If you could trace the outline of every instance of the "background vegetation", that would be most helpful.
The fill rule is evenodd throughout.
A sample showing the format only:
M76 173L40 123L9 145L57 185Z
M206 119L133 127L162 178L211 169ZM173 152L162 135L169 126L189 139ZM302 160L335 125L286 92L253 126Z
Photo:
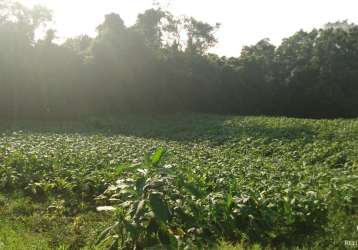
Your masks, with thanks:
M150 9L139 15L135 24L129 27L125 25L120 16L114 13L106 15L103 23L98 25L96 38L84 35L56 43L56 31L49 29L43 39L35 40L35 34L42 30L46 30L46 26L51 20L51 12L41 7L27 8L19 4L0 0L0 117L18 118L22 117L54 119L72 118L88 115L138 112L147 113L155 112L168 113L181 111L223 113L280 115L308 117L350 117L358 115L358 26L344 22L330 23L321 28L307 32L302 30L285 39L277 48L266 39L259 41L256 45L244 47L239 58L227 58L208 53L209 49L217 43L215 33L220 24L211 25L191 17L177 17L162 9Z

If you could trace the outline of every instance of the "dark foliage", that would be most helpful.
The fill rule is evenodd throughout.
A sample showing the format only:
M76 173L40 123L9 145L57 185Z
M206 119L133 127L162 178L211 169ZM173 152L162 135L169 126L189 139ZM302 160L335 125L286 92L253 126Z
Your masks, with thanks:
M97 37L82 36L69 39L60 44L54 43L56 32L49 29L44 39L36 41L34 37L35 31L51 20L51 13L43 8L28 9L23 6L2 0L0 6L0 117L14 118L55 119L74 118L88 115L130 113L151 113L196 112L279 115L306 117L352 117L358 115L358 26L345 22L329 23L321 29L308 32L300 31L288 38L277 48L266 39L259 41L256 45L244 47L239 58L225 58L206 52L217 43L215 32L220 25L212 25L190 18L179 18L161 9L150 9L139 15L136 24L127 28L120 16L113 13L106 16L104 22L97 27Z

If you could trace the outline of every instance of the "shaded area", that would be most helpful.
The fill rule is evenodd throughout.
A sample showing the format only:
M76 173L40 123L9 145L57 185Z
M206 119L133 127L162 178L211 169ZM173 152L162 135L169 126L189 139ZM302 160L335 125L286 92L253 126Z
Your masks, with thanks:
M0 127L0 133L10 133L20 130L39 133L76 133L92 135L95 134L101 134L109 136L120 135L180 141L189 141L206 140L218 143L228 140L234 140L238 138L247 137L259 138L271 140L288 140L303 139L307 142L312 142L316 136L330 140L337 139L337 136L343 137L356 138L358 133L355 120L315 120L284 118L258 117L247 117L220 115L198 114L179 114L175 115L124 115L116 118L112 117L105 117L91 118L75 121L49 121L45 122L35 121L2 121ZM324 131L319 129L325 127Z

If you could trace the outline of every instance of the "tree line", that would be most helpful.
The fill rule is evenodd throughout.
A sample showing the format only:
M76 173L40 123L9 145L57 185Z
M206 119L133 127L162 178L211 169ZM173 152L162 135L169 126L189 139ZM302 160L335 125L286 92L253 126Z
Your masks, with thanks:
M138 15L136 23L127 27L119 15L114 13L106 15L103 23L98 24L96 37L84 35L68 39L56 44L56 32L49 28L42 39L36 40L35 32L46 29L46 25L52 20L51 11L39 6L31 8L10 1L0 0L0 118L62 119L75 118L90 115L130 113L155 113L192 112L227 113L246 115L280 115L302 117L354 117L358 115L358 26L344 21L326 24L323 28L308 31L300 30L276 47L266 38L254 45L243 47L240 57L223 57L207 52L218 42L215 33L219 28L219 24L212 25L190 17L178 17L160 8L149 9Z

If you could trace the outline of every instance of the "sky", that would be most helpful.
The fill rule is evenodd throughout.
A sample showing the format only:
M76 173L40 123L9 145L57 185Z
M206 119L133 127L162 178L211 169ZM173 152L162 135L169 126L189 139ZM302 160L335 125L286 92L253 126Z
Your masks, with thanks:
M199 20L214 24L218 22L222 25L217 34L219 41L218 45L210 51L220 55L233 56L240 55L241 48L246 45L252 45L264 38L269 38L273 44L279 45L282 39L291 35L301 29L308 30L321 27L326 23L345 19L358 24L358 0L352 0L170 0L156 0L174 14L192 16ZM54 18L54 27L57 31L57 36L62 39L83 34L95 35L95 29L104 19L104 15L113 12L120 14L127 26L132 25L135 21L137 15L152 6L154 0L27 0L18 0L23 4L30 7L36 4L44 5L53 10Z

